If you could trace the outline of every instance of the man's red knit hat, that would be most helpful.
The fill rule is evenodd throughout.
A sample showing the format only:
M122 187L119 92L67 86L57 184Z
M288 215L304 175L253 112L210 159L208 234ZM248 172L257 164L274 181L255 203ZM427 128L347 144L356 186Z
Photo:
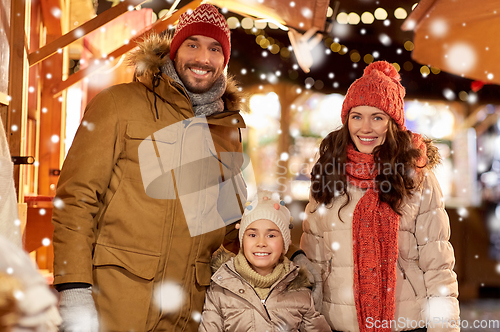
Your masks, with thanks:
M406 130L404 112L404 103L405 89L400 83L400 76L394 66L385 61L378 61L372 63L365 68L363 76L355 81L348 90L343 102L341 115L343 124L346 122L349 111L353 108L359 106L371 106L382 110L392 117L402 130Z
M230 36L230 32L226 21L223 15L219 13L215 7L209 4L202 4L193 11L184 13L180 17L176 30L171 43L170 54L170 58L172 62L175 58L176 52L185 39L194 35L200 35L213 38L221 44L223 50L224 60L224 67L226 66L229 60L231 51Z

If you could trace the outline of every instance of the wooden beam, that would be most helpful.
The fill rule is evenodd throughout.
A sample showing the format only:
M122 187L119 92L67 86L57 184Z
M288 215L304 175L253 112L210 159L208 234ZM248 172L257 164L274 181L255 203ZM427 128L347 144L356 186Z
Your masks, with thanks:
M16 156L20 156L24 155L26 148L26 134L27 120L28 74L27 45L29 45L29 28L29 20L25 19L30 16L30 2L25 0L19 1L12 1L11 4L10 66L9 71L9 87L10 103L8 107L7 122L7 137L9 144L11 155ZM24 196L22 183L23 175L23 168L19 166L15 166L14 171L14 179L16 188L18 192L18 203L24 203Z
M60 18L62 14L61 0L43 0L40 2L43 19L44 24L47 29L47 34L57 35L61 35L62 33L61 21Z
M29 65L32 66L41 61L42 61L59 50L67 46L82 37L95 30L117 17L125 13L131 9L129 8L134 8L139 5L147 1L148 0L125 0L116 6L105 11L91 20L76 28L41 48L29 54ZM44 16L45 18L45 11Z
M95 59L89 60L89 66L69 76L67 80L61 82L53 87L51 91L54 97L58 96L61 92L88 76L92 74L99 69L107 65L110 61L120 57L137 46L137 42L145 37L149 33L152 31L160 32L167 29L172 24L177 21L180 15L190 9L193 10L200 5L203 0L195 0L180 9L164 20L158 20L148 28L131 39L128 44L125 44L108 55L107 58Z

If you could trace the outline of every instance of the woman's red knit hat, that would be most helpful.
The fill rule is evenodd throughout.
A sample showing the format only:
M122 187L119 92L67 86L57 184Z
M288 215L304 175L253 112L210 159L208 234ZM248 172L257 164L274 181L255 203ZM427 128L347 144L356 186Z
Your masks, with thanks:
M175 58L176 52L185 39L194 35L200 35L212 38L218 41L222 46L224 58L224 67L226 66L229 60L231 51L230 36L230 32L225 18L213 5L207 4L202 4L193 11L184 13L180 17L176 30L171 43L170 54L170 58L173 62Z
M402 130L406 130L404 112L404 103L405 89L400 83L400 76L394 66L385 61L378 61L372 63L365 68L363 76L355 81L348 90L343 103L341 115L343 124L345 123L349 112L353 107L362 106L371 106L382 110L392 117Z

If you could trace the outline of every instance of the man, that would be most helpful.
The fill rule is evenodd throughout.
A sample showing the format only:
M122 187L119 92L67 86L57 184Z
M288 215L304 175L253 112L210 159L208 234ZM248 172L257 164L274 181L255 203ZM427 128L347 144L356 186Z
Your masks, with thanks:
M102 329L115 331L178 330L194 331L199 323L192 318L192 312L201 312L204 300L205 288L209 285L211 274L209 263L211 255L221 245L226 234L225 228L192 237L187 227L181 199L162 199L149 197L142 182L139 145L157 131L196 116L204 116L209 126L213 143L217 152L242 152L240 129L246 125L238 111L240 99L237 88L222 72L230 57L230 34L224 17L212 5L202 5L193 12L182 14L172 41L165 37L153 36L146 40L131 57L136 67L136 82L114 86L102 92L88 104L81 126L65 161L58 185L57 196L64 204L64 208L54 210L54 283L61 294L61 312L66 330L80 329L90 331L97 330L96 306ZM155 304L154 295L162 281L172 281L185 291L183 304L173 313L165 314L160 306Z
M230 212L227 218L222 217L224 201L213 197L223 191L232 190L244 202L244 191L215 185L200 171L217 169L219 175L227 169L227 155L242 153L240 129L246 126L238 110L240 99L236 86L223 72L230 56L230 33L224 17L212 5L204 4L191 13L182 14L172 40L155 35L146 40L132 56L131 61L136 67L135 82L114 86L100 93L88 105L82 122L64 164L58 184L57 196L65 205L53 212L54 236L54 283L61 294L60 307L64 331L95 331L99 328L108 331L196 331L199 323L195 314L202 311L206 286L210 284L211 272L209 264L212 253L223 244L228 248L238 241L234 225L220 227L235 221ZM210 158L192 156L204 149L211 153ZM204 227L216 218L218 226ZM226 177L227 183L235 178L233 174Z

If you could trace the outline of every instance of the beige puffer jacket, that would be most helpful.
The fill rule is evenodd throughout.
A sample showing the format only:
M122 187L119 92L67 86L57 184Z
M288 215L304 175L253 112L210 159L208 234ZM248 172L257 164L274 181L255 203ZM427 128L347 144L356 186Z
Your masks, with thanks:
M325 319L315 309L310 290L305 287L309 285L307 277L294 263L290 262L290 271L273 285L266 300L261 300L250 284L235 271L234 264L234 259L224 252L220 252L213 262L212 269L217 271L212 277L211 285L207 292L199 332L209 332L232 331L236 332L253 331L258 332L299 331L320 332L331 331Z
M399 252L397 267L396 298L395 317L390 330L411 330L427 326L429 331L459 331L458 324L459 320L458 287L456 275L453 269L455 261L453 248L449 241L450 233L449 219L445 210L442 192L435 175L427 168L421 188L405 203L400 221L398 240ZM301 239L301 246L308 258L315 262L322 273L324 281L324 298L322 311L333 330L346 332L359 330L353 292L353 250L352 217L355 207L366 191L350 185L348 189L352 197L350 203L340 211L340 215L343 221L339 220L338 211L345 199L338 199L331 208L319 207L316 201L311 197L306 209L306 219L303 225L304 232ZM384 322L366 321L367 327L382 327ZM450 323L450 327L445 323L446 318Z

